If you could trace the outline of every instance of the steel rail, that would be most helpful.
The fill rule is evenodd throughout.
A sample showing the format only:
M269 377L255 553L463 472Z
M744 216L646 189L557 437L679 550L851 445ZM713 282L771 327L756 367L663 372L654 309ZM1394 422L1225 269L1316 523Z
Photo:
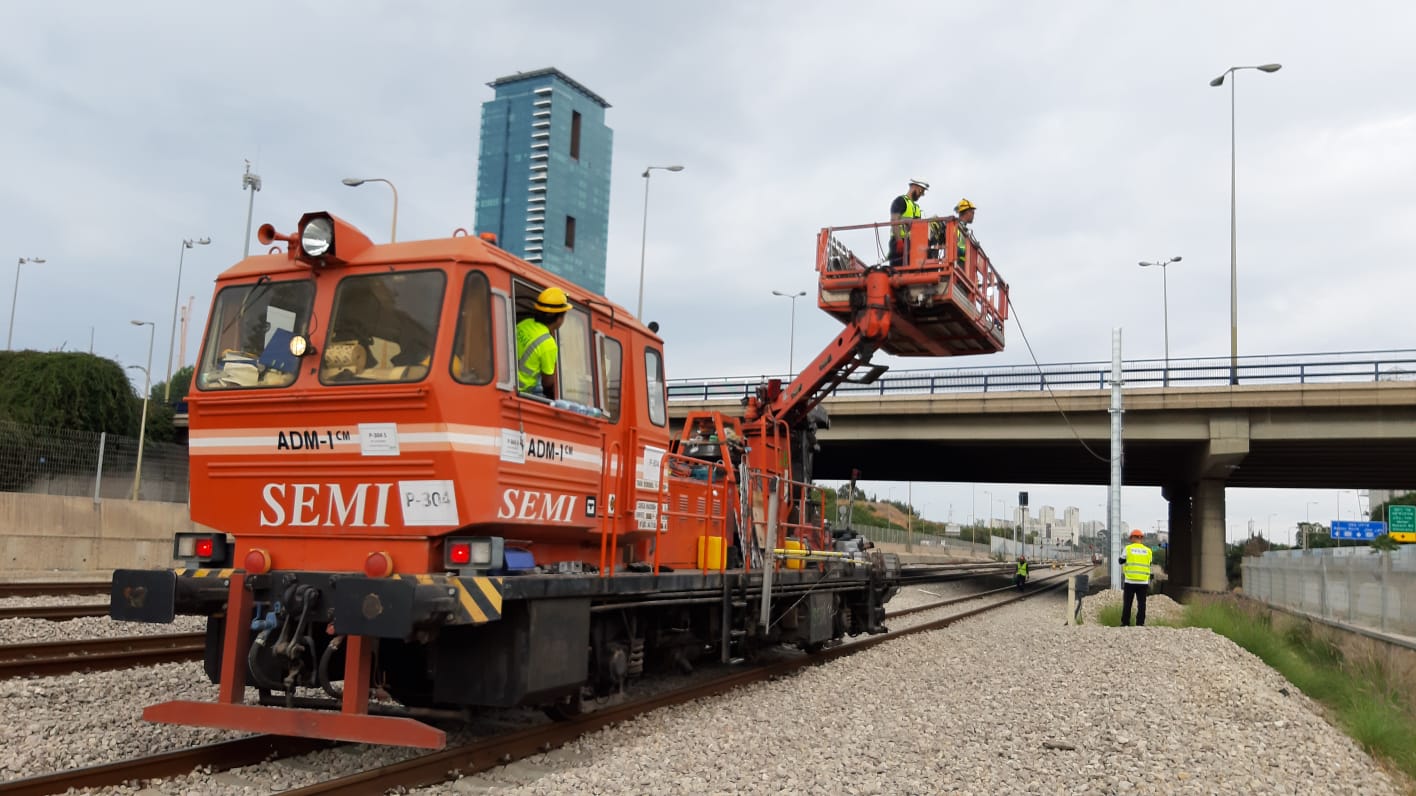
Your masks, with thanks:
M97 616L107 616L109 612L109 604L91 604L85 605L14 606L0 607L0 620L11 619L45 619L51 621L65 621L77 618Z
M333 741L265 735L256 735L138 758L14 780L0 782L0 793L4 796L46 796L65 792L72 788L113 788L126 782L189 774L199 768L221 771L309 753L339 745Z
M201 659L205 648L205 633L179 633L0 645L0 679L27 676L48 676L85 671L108 670Z
M42 596L100 595L109 593L112 584L108 581L37 582L10 582L0 583L0 598Z

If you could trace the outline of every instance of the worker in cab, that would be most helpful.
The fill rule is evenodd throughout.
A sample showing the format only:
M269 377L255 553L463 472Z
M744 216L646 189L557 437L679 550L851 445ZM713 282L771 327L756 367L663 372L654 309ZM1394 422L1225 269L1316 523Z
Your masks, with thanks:
M1123 601L1121 619L1121 626L1129 626L1133 600L1136 605L1135 626L1145 626L1146 603L1151 577L1152 550L1142 542L1144 534L1140 529L1133 529L1130 534L1130 541L1119 560L1122 565L1123 585Z
M1028 576L1028 562L1024 556L1018 556L1017 561L1014 579L1015 585L1018 591L1022 592Z
M965 265L967 252L967 240L970 235L970 225L974 219L976 207L966 198L962 198L956 205L954 209L958 227L956 256L955 261L960 266Z
M554 400L558 395L556 370L558 347L554 334L563 323L570 308L569 300L562 288L550 287L540 292L533 306L533 315L518 322L515 328L519 391L544 397Z
M928 182L911 178L906 192L893 200L890 210L890 219L892 224L889 251L889 264L893 267L903 264L908 246L910 227L909 220L922 218L922 212L918 202L929 188Z

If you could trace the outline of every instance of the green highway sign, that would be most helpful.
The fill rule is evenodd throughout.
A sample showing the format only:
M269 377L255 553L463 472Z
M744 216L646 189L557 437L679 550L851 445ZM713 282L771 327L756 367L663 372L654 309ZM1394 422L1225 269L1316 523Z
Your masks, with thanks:
M1406 505L1393 505L1388 507L1388 520L1390 531L1394 533L1402 532L1407 533L1416 533L1416 506Z

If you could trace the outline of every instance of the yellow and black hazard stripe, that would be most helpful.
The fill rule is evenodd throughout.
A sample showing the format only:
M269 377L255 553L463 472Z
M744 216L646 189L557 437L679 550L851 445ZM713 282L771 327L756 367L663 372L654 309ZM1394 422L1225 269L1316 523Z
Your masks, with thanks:
M502 595L503 577L459 577L440 575L417 574L413 575L397 575L393 577L412 580L419 585L443 586L453 591L457 607L453 624L480 624L500 620L502 613Z
M172 571L179 577L200 578L229 578L238 570L234 568L211 569L201 568L193 569L181 568L177 568Z

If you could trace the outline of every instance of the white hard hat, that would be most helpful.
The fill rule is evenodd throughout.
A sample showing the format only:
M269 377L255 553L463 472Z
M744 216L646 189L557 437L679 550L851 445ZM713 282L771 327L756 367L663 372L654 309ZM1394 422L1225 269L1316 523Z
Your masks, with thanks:
M911 179L909 182L910 185L916 185L928 191L929 187L929 183L925 181L918 179Z

